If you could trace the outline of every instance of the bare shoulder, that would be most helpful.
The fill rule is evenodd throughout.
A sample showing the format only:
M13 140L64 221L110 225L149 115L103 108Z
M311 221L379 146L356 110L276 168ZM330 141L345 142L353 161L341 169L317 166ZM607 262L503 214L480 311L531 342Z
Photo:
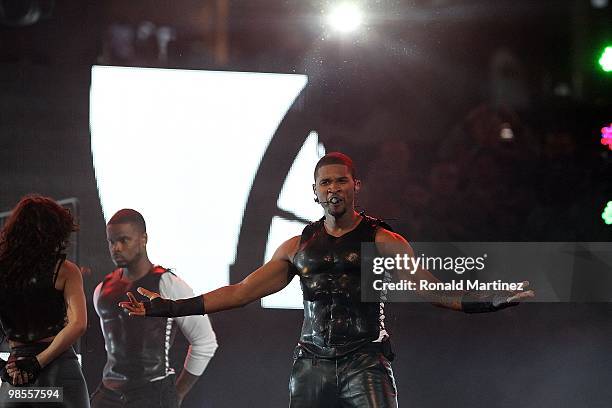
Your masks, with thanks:
M82 281L81 271L78 266L69 260L65 260L60 267L56 281L55 288L61 290L65 287L66 282L74 280Z
M394 256L399 253L405 253L412 255L413 251L412 248L406 239L401 235L383 228L378 228L375 238L375 243L379 252L386 256Z
M62 265L60 269L60 274L63 274L62 273L67 276L72 275L76 275L80 276L81 274L80 268L74 263L68 260L65 260L62 264Z
M381 227L379 227L376 232L375 241L377 243L408 243L406 239L401 235Z
M286 260L291 261L299 248L300 240L301 236L297 235L283 242L277 249L272 258L276 260Z

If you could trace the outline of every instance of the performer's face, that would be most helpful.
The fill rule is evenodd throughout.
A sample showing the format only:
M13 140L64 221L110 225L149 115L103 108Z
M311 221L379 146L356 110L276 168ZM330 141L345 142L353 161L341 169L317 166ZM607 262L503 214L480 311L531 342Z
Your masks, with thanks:
M338 164L331 164L320 167L317 172L317 177L312 189L324 209L328 214L337 218L354 209L354 201L355 193L360 189L360 182L354 179L346 165ZM332 196L338 199L338 203L331 203Z
M119 224L111 224L107 225L107 238L110 254L117 267L127 267L133 264L140 259L142 255L146 253L146 246L147 236L146 232L141 231L137 226L131 223L123 223Z

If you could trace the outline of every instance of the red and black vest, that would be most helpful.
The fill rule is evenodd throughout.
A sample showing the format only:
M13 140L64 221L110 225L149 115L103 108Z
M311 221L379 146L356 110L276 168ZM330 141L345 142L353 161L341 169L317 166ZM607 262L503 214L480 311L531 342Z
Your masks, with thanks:
M139 280L131 282L122 279L123 273L121 268L117 269L106 276L103 282L97 302L96 309L100 317L107 355L107 362L104 368L102 381L106 388L124 391L141 386L153 380L162 378L172 373L169 362L169 349L173 342L176 332L176 324L172 318L139 318L131 317L122 309L118 306L118 302L127 300L126 292L131 291L139 301L148 300L135 291L139 286L158 293L161 276L165 273L171 273L167 269L157 266L153 270Z

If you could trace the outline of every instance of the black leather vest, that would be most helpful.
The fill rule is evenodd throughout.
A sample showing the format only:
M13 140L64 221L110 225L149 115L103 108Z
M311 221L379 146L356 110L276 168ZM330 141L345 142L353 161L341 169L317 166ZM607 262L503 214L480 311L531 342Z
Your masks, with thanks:
M107 362L104 368L102 382L109 389L125 391L145 384L156 378L164 377L171 372L168 353L176 332L176 325L173 319L165 318L137 318L131 317L118 306L119 301L127 300L126 292L131 291L139 301L148 300L135 291L140 286L159 293L159 281L163 274L170 271L158 266L141 279L131 282L122 279L122 268L117 269L105 277L97 300L96 309L100 317L107 355Z
M54 336L67 324L66 309L63 292L54 288L58 268L54 274L55 261L50 268L48 275L43 278L31 279L24 288L0 287L0 322L7 339L27 343ZM61 255L60 266L66 255Z
M305 227L301 236L299 249L295 255L293 261L300 279L304 298L304 320L299 344L321 358L336 358L351 352L364 345L377 339L381 328L380 317L381 303L361 303L361 242L374 242L376 231L381 222L366 215L355 229L337 238L326 233L322 219Z

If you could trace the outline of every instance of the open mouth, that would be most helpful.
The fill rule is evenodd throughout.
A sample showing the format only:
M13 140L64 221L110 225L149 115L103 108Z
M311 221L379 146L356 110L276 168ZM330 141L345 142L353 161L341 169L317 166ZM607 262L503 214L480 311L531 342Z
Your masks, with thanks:
M339 204L342 200L342 199L336 196L332 196L328 201L328 203L335 205Z

